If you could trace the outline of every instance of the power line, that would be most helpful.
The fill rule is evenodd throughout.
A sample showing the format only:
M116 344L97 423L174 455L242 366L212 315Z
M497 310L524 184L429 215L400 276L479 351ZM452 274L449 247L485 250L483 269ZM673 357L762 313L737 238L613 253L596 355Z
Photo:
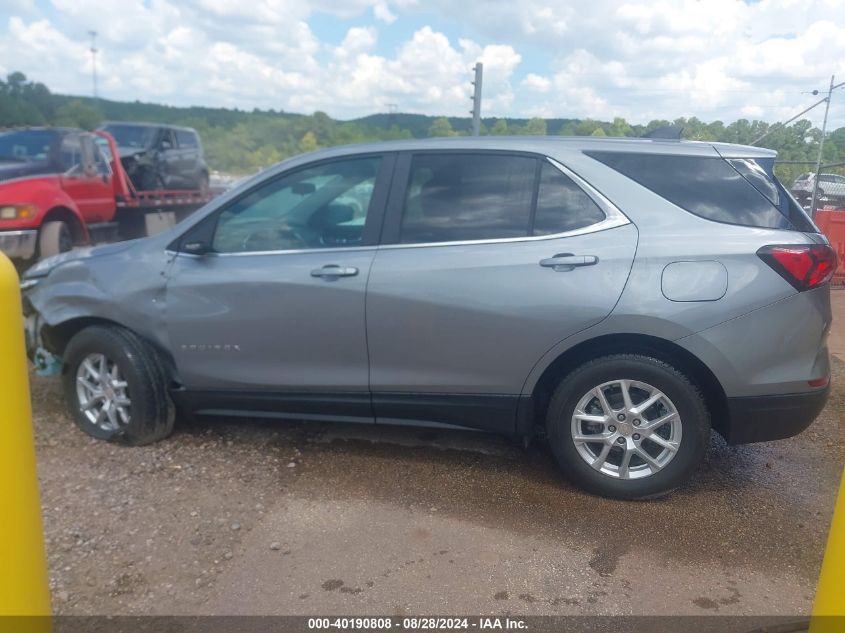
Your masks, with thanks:
M804 114L808 112L822 103L823 103L829 100L826 98L815 103L780 125L784 127ZM752 141L750 145L754 145L761 140L770 134L779 123L775 123L765 133ZM825 115L825 121L827 117L827 112Z

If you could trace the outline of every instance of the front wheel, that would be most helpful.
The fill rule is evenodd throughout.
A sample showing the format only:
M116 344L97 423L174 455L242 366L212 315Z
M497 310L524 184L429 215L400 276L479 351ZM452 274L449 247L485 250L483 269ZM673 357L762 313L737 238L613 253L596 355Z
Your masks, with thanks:
M584 364L568 375L560 384L554 394L547 414L547 431L552 451L563 469L572 480L590 492L614 498L637 499L662 496L685 482L701 462L708 444L711 426L709 414L701 393L687 377L669 364L647 356L628 354L603 357Z
M171 433L175 417L174 406L167 392L167 383L161 363L154 350L132 332L116 326L91 326L79 332L70 340L64 354L63 383L65 397L77 426L86 433L98 439L116 440L133 445L143 445L162 439Z
M63 221L48 221L43 224L39 232L38 243L38 251L39 259L44 259L62 253L70 251L73 247L73 241L70 229L67 223Z

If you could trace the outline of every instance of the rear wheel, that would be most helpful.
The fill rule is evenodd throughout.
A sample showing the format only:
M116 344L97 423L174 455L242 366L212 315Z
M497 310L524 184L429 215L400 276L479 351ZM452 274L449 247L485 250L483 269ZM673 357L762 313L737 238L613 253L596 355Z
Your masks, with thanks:
M132 332L116 326L92 326L81 331L72 338L64 352L63 381L64 392L76 425L86 433L99 439L116 440L133 445L143 445L162 439L171 433L175 417L174 406L168 394L165 373L158 357L150 347Z
M547 430L552 451L563 469L572 480L593 493L616 498L631 499L655 497L666 494L686 481L701 461L707 448L711 426L708 412L700 392L684 375L668 364L648 356L634 355L613 355L593 360L576 369L562 381L553 396L547 415Z
M73 247L73 241L69 226L65 221L48 221L43 224L40 230L38 246L39 258L42 259L65 252L70 251Z

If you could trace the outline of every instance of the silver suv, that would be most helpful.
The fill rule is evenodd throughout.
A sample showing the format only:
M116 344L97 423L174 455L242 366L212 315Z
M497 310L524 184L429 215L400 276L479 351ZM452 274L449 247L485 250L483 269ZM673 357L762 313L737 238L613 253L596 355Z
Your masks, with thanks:
M29 270L24 281L30 351L45 370L60 363L66 398L78 427L95 437L143 445L169 435L177 412L470 428L546 439L565 472L587 490L618 498L641 498L663 494L686 481L703 457L713 428L733 444L785 438L806 429L822 408L828 395L830 372L826 340L831 320L829 284L836 258L827 241L772 174L774 152L751 147L696 142L578 138L492 137L406 141L336 148L290 159L225 194L166 234L54 257Z
M834 174L820 174L817 194L819 198L832 198L845 199L845 176ZM815 173L805 173L798 176L793 184L792 191L793 195L799 198L810 198L812 195L816 177Z

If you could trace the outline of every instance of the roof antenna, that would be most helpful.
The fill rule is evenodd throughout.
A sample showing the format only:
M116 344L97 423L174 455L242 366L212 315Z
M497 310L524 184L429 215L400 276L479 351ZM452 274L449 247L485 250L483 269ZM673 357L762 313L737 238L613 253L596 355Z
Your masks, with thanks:
M681 140L682 133L684 128L681 126L664 126L655 129L643 135L641 138L671 140Z

